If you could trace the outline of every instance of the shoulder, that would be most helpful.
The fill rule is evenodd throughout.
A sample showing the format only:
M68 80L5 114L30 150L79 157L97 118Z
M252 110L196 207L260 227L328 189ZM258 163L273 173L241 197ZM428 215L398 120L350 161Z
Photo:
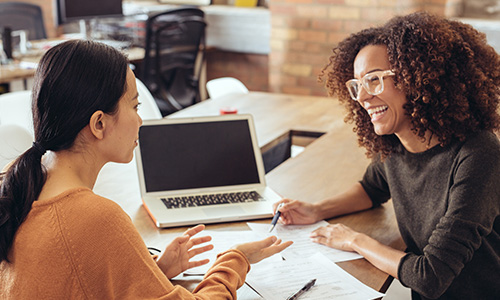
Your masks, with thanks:
M118 204L111 200L98 195L88 189L80 188L68 193L61 199L57 203L60 212L66 214L71 214L72 219L82 220L83 219L90 219L93 221L105 220L111 217L126 216L126 214Z
M147 251L143 241L128 215L122 210L120 206L111 200L97 195L88 189L81 189L69 194L66 199L62 199L55 206L59 228L68 249L79 249L77 250L71 250L73 256L82 258L86 257L86 260L93 260L94 253L112 252L114 248L121 249L121 253L125 253L128 248L140 248ZM103 255L100 259L104 259Z
M456 148L456 153L452 171L455 187L461 186L464 193L473 193L475 201L482 199L491 198L494 202L498 203L498 196L500 192L500 185L498 185L498 177L500 177L500 143L498 138L494 133L483 131L470 136Z
M73 233L72 236L79 236L91 239L94 237L100 237L114 234L118 228L120 232L127 231L136 231L132 223L130 218L118 204L109 199L97 195L88 189L77 189L65 195L65 196L55 203L55 209L58 216L59 225L63 232L69 233Z
M493 133L488 131L482 131L469 135L458 150L459 157L464 158L472 158L481 160L485 160L486 162L491 163L495 162L500 163L500 141L498 137Z
M480 131L469 135L466 140L464 146L468 146L477 147L475 146L486 147L492 150L500 151L500 141L497 135L496 136L493 132L487 131Z
M68 194L66 199L62 199L54 206L57 213L59 229L68 259L72 262L72 268L86 294L90 295L89 298L100 298L104 299L119 298L125 295L129 298L134 294L143 295L155 292L159 294L164 293L170 284L151 257L144 242L127 214L113 201L97 195L88 189L80 189Z

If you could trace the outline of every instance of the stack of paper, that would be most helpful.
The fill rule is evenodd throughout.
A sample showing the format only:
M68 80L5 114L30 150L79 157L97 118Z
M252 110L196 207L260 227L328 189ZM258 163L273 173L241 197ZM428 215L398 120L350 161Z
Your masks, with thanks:
M183 275L203 275L215 261L217 254L223 252L237 244L260 240L271 235L275 235L285 241L291 240L295 243L280 253L253 265L247 277L246 283L266 300L282 300L296 292L312 279L316 279L315 286L301 296L300 300L313 299L337 299L362 300L379 298L385 296L365 285L336 265L335 262L362 258L359 254L335 249L312 242L309 236L310 232L321 226L328 226L327 221L322 221L315 224L307 225L291 225L285 226L278 223L272 233L268 233L269 224L247 223L252 231L204 231L200 235L211 235L214 250L196 256L194 260L210 259L210 264L187 270Z
M316 279L315 285L309 290L299 297L302 300L324 299L355 300L362 300L379 298L385 295L368 287L346 272L321 253L317 253L310 257L299 259L295 258L282 261L273 261L266 263L260 263L252 267L247 277L246 282L266 300L283 300L292 295L299 290L308 282L312 279Z
M285 241L294 241L293 245L284 250L281 254L285 259L309 257L319 252L323 254L328 258L334 262L346 261L356 259L362 258L362 256L354 252L349 252L336 249L327 246L312 242L309 236L312 231L322 226L327 226L330 224L325 221L321 221L314 224L306 225L287 225L277 224L274 230L269 234L268 232L269 228L269 224L247 223L250 228L255 232L264 236L273 234Z

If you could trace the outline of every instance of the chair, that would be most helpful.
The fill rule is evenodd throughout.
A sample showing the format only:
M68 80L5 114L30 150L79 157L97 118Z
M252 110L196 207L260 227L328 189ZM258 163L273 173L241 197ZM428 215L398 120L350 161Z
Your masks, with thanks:
M14 124L2 124L0 127L0 173L4 168L4 167L23 153L32 146L33 136L24 128L18 125Z
M154 96L162 114L164 116L194 104L200 100L199 81L204 54L205 42L205 27L204 12L197 8L178 8L150 16L146 23L146 38L144 63L142 67L142 74L141 79Z
M2 2L0 5L0 27L9 27L13 30L24 30L28 31L28 40L33 40L46 39L47 37L41 9L39 6L27 3L17 2Z
M0 125L9 124L15 124L25 128L31 135L35 135L34 134L31 105L31 91L27 90L19 91L6 93L0 95Z
M235 78L229 77L223 77L221 78L213 79L207 82L206 86L209 97L212 99L220 97L230 93L245 94L249 92L246 86L242 82Z
M141 104L138 111L139 114L143 120L148 120L161 119L162 115L154 98L150 92L144 84L138 79L136 79L137 90L139 95L138 99Z

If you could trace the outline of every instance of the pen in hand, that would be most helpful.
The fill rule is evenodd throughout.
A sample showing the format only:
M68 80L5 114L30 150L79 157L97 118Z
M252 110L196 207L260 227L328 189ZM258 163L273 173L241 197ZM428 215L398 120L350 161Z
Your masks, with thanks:
M271 226L269 230L269 233L274 229L276 225L281 214L282 213L278 210L283 206L283 203L280 203L277 208L276 211L276 212L271 222Z
M313 279L306 284L306 285L296 292L286 299L289 300L293 300L298 299L299 295L300 296L307 291L312 287L315 285L316 279Z

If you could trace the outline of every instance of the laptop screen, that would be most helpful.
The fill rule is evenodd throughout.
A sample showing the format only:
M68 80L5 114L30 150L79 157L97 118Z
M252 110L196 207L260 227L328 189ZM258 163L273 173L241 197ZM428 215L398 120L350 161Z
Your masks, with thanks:
M245 184L259 184L259 175L251 138L248 120L224 120L222 121L187 123L179 123L141 126L139 134L139 144L146 192L153 192L240 185Z

